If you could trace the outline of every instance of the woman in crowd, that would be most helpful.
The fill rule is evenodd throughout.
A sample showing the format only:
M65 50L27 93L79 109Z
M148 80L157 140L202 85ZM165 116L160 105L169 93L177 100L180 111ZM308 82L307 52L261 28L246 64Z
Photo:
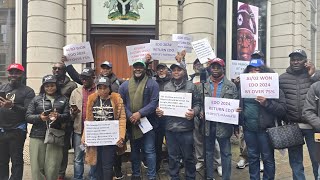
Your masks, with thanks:
M43 77L39 95L34 98L29 105L26 114L26 122L33 124L30 135L30 152L31 172L33 180L55 180L58 178L58 174L61 163L63 157L62 153L63 149L63 146L57 144L53 144L45 143L44 140L46 135L46 131L49 127L52 128L64 131L64 129L61 124L65 122L69 119L69 105L68 100L65 96L61 95L61 92L56 80L55 76L51 75L47 75Z
M262 96L258 96L254 99L246 98L241 99L240 104L242 111L240 118L244 131L244 136L248 151L249 171L251 180L260 180L260 157L261 155L264 167L263 179L267 179L270 180L275 178L275 167L274 150L267 134L266 131L267 128L274 127L277 117L281 117L285 115L286 109L286 103L284 94L279 88L279 99L268 99ZM273 71L266 67L261 59L252 59L249 64L244 71L244 73L269 73Z
M97 179L102 180L111 180L113 176L113 168L114 160L116 153L116 146L121 147L124 145L124 141L126 129L126 118L124 105L120 94L113 92L111 94L111 85L109 79L104 77L99 77L97 84L97 91L93 94L88 97L86 117L86 121L119 121L119 139L115 145L110 145L94 147L93 146L87 147L86 154L86 162L90 165L95 166L95 175ZM85 145L85 133L82 137L82 141Z

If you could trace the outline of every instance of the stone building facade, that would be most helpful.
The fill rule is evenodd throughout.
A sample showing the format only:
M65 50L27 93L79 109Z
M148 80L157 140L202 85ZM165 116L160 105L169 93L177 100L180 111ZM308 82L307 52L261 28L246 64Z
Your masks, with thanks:
M90 41L94 49L100 38L112 36L113 30L116 36L127 36L126 31L131 37L139 31L131 31L129 26L123 27L120 25L110 28L107 26L91 26L90 22L91 0L28 0L27 5L27 26L26 59L15 60L18 62L25 61L27 69L27 84L32 87L37 91L40 86L41 78L46 74L51 73L51 64L60 60L63 53L62 47L68 44ZM227 65L227 76L232 54L233 30L234 1L230 0L156 0L156 23L150 32L150 37L163 40L171 40L171 34L185 34L192 35L194 40L198 40L207 37L212 47L219 56L218 48L224 42L223 48L225 52L222 53ZM309 57L318 67L320 63L318 59L320 52L318 26L320 19L320 14L317 7L320 2L313 0L265 0L265 5L264 10L266 18L266 25L265 52L267 59L267 64L277 72L282 74L288 66L289 62L288 54L298 48L305 49ZM219 21L220 16L219 11L225 14L223 25L226 30L222 41L218 43L217 39L221 38L219 32L220 26ZM192 63L196 57L195 52L187 54L186 58L188 65L188 70L192 73ZM248 3L257 1L253 0L243 1ZM77 65L76 67L79 71L82 65ZM97 56L98 51L94 51L94 55ZM105 46L107 46L108 41L105 41ZM101 59L95 56L95 59ZM143 32L139 35L143 36Z

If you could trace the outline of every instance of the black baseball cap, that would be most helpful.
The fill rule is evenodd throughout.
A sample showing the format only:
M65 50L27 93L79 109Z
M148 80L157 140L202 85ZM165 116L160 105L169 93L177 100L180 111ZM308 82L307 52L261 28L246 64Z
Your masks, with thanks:
M108 61L104 61L100 66L100 67L107 66L110 68L112 68L112 63L111 63Z
M109 78L103 77L99 77L99 78L96 84L98 85L96 86L101 85L105 85L109 87L110 86L110 82Z
M47 75L43 77L42 80L42 84L51 83L56 83L57 81L56 77L53 75Z
M171 65L170 68L172 71L175 67L179 67L179 68L184 70L185 72L186 70L186 69L182 64L177 62L177 63Z
M165 63L162 63L158 64L156 68L157 70L162 67L168 68L166 64Z
M304 57L307 58L307 55L305 51L301 49L296 49L296 50L290 53L289 56L290 57L294 55L299 55Z
M259 50L255 50L251 55L251 57L257 57L258 55L259 58L263 58L264 57L264 53L263 52Z
M94 76L94 70L92 68L88 67L87 67L83 69L80 75L81 76L86 76L90 77Z

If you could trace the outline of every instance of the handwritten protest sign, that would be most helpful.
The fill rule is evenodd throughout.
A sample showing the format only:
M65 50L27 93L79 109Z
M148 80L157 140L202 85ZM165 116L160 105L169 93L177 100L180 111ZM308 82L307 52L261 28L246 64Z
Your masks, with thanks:
M230 124L238 124L238 120L239 114L236 110L239 106L239 100L231 99L220 98L210 97L205 97L205 116L206 120L211 121L220 122Z
M175 60L175 57L178 51L178 42L172 41L153 40L152 40L150 40L151 51L151 55L153 59L160 60Z
M67 66L71 64L79 64L83 63L92 62L94 61L90 44L89 42L85 42L83 43L75 44L71 44L63 47L63 53L67 60L65 61L65 65Z
M145 59L146 54L150 53L150 43L146 43L142 44L139 44L130 46L126 46L128 62L129 65L133 65L133 63L139 60L144 59Z
M242 74L244 70L249 64L249 61L237 60L232 60L231 63L230 75L231 79L235 79L240 76L241 72Z
M115 145L116 143L119 139L119 121L117 120L112 120L110 121L86 121L84 122L85 126L84 125L85 137L85 141L88 146L98 146L111 145Z
M181 117L185 117L185 113L189 110L187 109L191 109L192 98L192 94L190 93L169 92L166 92L160 91L159 98L159 108L164 111L164 115L171 116Z
M172 41L177 41L178 43L178 51L181 52L182 50L186 50L186 52L191 53L192 51L192 47L191 43L193 38L192 37L191 35L179 34L172 34Z
M240 74L241 94L242 98L255 98L258 96L264 96L265 98L269 98L278 99L279 97L279 81L278 74L276 73L250 73L246 74Z
M208 40L208 39L204 38L206 39L200 39L202 40L195 41L191 43L199 60L201 63L202 64L206 63L208 61L208 57L210 59L214 59L216 56Z

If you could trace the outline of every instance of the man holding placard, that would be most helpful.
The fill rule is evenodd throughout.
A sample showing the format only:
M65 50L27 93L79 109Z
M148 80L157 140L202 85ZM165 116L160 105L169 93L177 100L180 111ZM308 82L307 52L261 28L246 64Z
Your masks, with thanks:
M127 81L122 84L119 89L119 92L123 100L125 106L127 119L127 128L130 140L131 148L132 174L132 180L140 180L141 178L140 166L141 166L140 152L142 151L144 156L146 159L148 169L147 172L148 179L156 179L156 164L155 141L155 133L154 129L156 129L158 125L155 116L155 110L158 104L159 94L159 87L156 81L146 75L146 71L147 67L144 61L136 61L133 65L133 76ZM151 123L153 129L143 134L139 126L143 118Z
M195 179L196 175L195 161L193 151L194 153L194 145L193 134L194 124L193 120L194 116L198 115L200 108L200 102L199 93L196 88L194 84L186 79L186 70L184 66L180 63L176 63L169 66L172 71L172 77L171 81L164 86L164 92L166 93L170 92L171 93L162 97L159 102L159 107L156 112L159 117L165 115L166 119L166 139L169 157L169 172L172 179L179 179L180 161L181 155L185 166L185 171L186 179ZM170 107L178 109L184 109L184 111L173 113L166 115L167 108ZM164 104L163 105L164 101L170 101L172 104ZM176 92L177 94L176 98L174 98Z
M216 137L220 146L220 150L222 166L222 180L229 180L231 176L231 145L230 138L233 133L233 126L234 125L220 122L214 122L215 120L210 120L206 118L205 126L206 156L206 161L207 179L213 179L213 162ZM219 58L215 58L215 59L208 61L208 70L210 74L209 78L207 80L208 83L204 84L204 92L205 96L212 97L232 99L238 99L238 93L235 84L230 81L226 78L224 74L225 70L225 65L224 60ZM202 86L200 85L197 87L202 94ZM204 115L202 111L200 114L200 118L203 119ZM216 109L211 112L217 111ZM232 110L236 112L236 109Z

